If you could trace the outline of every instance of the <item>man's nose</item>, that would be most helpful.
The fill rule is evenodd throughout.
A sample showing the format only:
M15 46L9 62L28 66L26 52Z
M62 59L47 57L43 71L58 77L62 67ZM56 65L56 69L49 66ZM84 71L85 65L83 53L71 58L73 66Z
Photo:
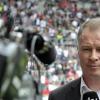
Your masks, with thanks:
M98 54L96 50L92 50L90 56L90 60L93 61L97 60L98 58Z

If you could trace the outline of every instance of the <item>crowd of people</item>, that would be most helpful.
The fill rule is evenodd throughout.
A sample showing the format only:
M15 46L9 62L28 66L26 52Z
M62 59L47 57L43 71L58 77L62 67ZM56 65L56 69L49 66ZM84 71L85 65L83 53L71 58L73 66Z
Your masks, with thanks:
M41 34L44 38L48 39L54 43L57 53L57 58L55 62L46 69L50 74L51 72L50 77L46 73L45 76L46 78L49 77L49 81L51 79L52 75L57 78L54 79L56 80L51 80L53 81L57 80L58 82L60 79L60 84L64 84L64 83L68 82L77 78L82 74L79 70L80 70L77 53L77 33L80 27L81 23L94 17L100 16L99 4L99 0L91 0L87 2L88 1L83 0L77 1L79 0L48 0L50 1L44 0L9 0L9 2L8 2L5 0L1 0L0 3L0 14L2 11L6 11L10 9L12 15L14 19L14 28L19 27L23 27L24 29L28 29L27 28L33 31L33 33L37 33ZM59 77L63 76L63 79Z

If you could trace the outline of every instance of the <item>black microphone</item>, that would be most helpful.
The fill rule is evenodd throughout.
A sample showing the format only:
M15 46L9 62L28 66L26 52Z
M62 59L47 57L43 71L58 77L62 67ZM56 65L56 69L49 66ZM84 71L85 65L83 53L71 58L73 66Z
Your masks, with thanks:
M87 92L83 94L83 100L99 100L99 98L96 92L92 91L88 92Z
M40 34L36 33L32 34L28 34L27 45L27 47L30 52L35 54L36 56L42 63L50 65L48 64L50 64L54 62L56 58L56 50L54 45L52 45L54 44L50 42L52 41L48 41L43 38Z
M21 32L25 32L26 35L25 36L26 49L29 51L29 55L31 52L31 55L35 54L35 55L38 59L40 61L44 64L50 65L51 64L55 61L56 57L57 53L56 55L56 50L54 44L48 39L47 41L41 34L40 35L38 31L34 31L32 27L32 30L31 27L29 28L24 29L20 27L16 30L14 31Z
M50 42L52 41L48 41L44 40L42 36L38 35L37 34L37 39L35 45L34 52L37 57L42 63L46 64L50 64L55 61L56 57L56 51L54 45ZM33 39L34 41L34 36ZM41 43L41 41L42 41L42 42ZM31 47L32 47L32 46L31 45Z

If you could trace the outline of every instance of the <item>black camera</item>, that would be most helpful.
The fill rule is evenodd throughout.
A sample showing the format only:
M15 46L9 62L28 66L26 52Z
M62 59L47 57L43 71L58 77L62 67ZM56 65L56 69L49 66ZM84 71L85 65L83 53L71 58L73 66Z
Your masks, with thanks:
M21 40L21 38L17 32L16 34L16 38L13 31L11 31L13 26L13 23L10 16L8 18L7 12L6 12L1 16L0 17L0 99L2 98L4 100L8 100L6 99L12 100L13 100L13 99L18 97L17 92L20 86L21 85L19 85L15 83L16 79L21 83L21 80L22 76L24 73L26 69L26 66L28 62L28 56L26 52L25 53L25 48L24 44L17 40Z

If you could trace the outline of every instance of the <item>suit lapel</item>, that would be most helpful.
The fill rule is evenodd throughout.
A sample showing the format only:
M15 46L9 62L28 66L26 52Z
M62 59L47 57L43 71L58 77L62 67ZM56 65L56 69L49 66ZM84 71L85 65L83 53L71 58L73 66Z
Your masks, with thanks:
M69 96L68 100L80 100L80 87L81 79L79 77L79 79L74 81L75 82L72 82L71 88L68 98Z

